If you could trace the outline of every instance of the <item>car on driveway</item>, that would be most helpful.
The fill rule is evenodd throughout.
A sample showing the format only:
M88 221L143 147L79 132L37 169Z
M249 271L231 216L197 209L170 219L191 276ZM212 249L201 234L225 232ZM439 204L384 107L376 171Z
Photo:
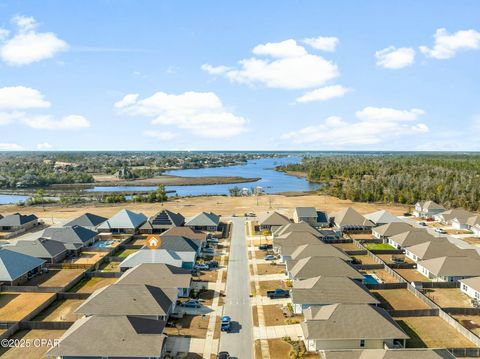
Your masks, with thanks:
M447 233L444 229L440 228L436 228L435 231L436 232L440 234L447 234Z
M219 239L216 237L211 236L213 237L208 237L206 241L208 242L206 243L210 243L217 244L219 243Z
M202 249L203 253L208 254L209 254L213 255L215 252L216 251L212 248L207 247Z
M219 352L217 358L220 359L229 359L231 358L229 354L229 352L223 351L221 352Z
M278 288L276 289L271 291L267 291L267 297L271 298L270 299L289 298L290 296L290 294L288 290Z
M230 332L231 328L231 318L228 316L223 316L221 319L221 331Z
M218 268L219 265L218 261L212 260L207 263L209 267L209 269L213 269Z
M267 255L264 258L264 260L268 261L272 261L277 259L275 255L271 254Z
M181 304L182 307L191 308L199 308L201 307L201 303L196 299L190 299L182 303Z
M208 264L202 263L198 263L194 265L194 269L199 270L209 270L210 268Z
M419 222L418 225L422 226L426 226L428 225L424 222Z
M261 250L265 250L272 249L273 247L273 245L271 244L260 244L258 248Z

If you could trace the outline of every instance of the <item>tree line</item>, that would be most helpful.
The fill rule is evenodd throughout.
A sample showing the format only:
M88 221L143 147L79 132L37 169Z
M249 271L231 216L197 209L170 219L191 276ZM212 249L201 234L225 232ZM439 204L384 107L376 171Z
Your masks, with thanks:
M277 167L281 171L295 171L306 172L308 180L323 183L320 191L325 194L354 201L396 203L411 205L420 200L433 200L442 204L447 208L460 207L475 211L480 209L480 155L472 154L404 154L402 155L338 155L315 157L305 157L301 163Z

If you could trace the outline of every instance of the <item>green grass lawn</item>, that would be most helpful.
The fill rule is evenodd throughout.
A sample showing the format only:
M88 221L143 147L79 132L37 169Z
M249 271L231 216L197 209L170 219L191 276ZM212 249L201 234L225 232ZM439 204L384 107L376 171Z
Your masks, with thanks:
M129 255L138 251L137 249L126 249L114 255L117 257L120 257L125 258Z
M386 243L378 243L380 244L375 243L371 243L369 244L365 244L365 247L370 250L393 250L396 249L392 246Z

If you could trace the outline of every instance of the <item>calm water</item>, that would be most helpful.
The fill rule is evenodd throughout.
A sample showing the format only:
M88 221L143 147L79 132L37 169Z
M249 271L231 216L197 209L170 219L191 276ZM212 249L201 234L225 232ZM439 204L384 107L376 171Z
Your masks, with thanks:
M20 201L23 201L29 198L29 196L15 195L8 195L0 194L0 204L5 204L16 203Z
M283 173L274 170L275 166L299 162L302 159L298 157L286 157L284 158L270 158L251 160L244 165L225 167L177 170L167 171L166 174L190 177L218 176L261 177L260 181L234 184L208 185L178 186L166 186L166 190L175 192L168 195L191 196L202 195L229 194L229 189L235 186L250 189L257 186L263 187L264 191L268 193L274 193L292 191L310 191L318 188L320 184L310 183L305 179L287 175ZM155 190L156 186L117 186L115 187L96 187L86 190L90 192L100 192L135 191L146 191Z

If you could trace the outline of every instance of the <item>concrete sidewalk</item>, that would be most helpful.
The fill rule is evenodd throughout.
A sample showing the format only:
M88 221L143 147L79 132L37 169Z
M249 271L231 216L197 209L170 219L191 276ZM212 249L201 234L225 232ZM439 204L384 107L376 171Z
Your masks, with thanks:
M274 339L278 338L289 337L293 340L303 339L303 335L302 330L300 324L293 324L291 325L272 326L264 327L254 327L254 338L263 340L268 339Z

